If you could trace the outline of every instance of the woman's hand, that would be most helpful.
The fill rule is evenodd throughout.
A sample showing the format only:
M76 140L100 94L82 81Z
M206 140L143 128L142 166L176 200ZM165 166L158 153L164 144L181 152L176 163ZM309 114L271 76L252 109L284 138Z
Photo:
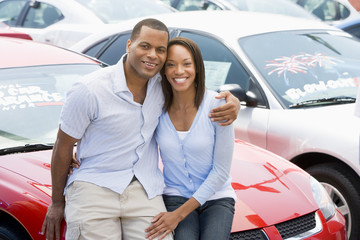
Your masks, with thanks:
M73 172L73 168L79 168L80 166L80 162L77 160L76 155L76 148L75 151L74 150L72 161L69 167L69 171L68 175L71 175Z
M182 219L181 218L177 213L173 212L162 212L153 218L152 222L153 224L148 228L144 231L147 231L146 238L151 239L153 239L159 236L159 240L163 239L166 236L174 231L177 226Z

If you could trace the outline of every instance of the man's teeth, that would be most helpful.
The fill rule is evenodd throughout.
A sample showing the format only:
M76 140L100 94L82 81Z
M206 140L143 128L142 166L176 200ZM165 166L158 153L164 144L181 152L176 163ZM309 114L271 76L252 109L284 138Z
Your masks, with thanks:
M186 78L175 78L174 81L178 83L182 83L185 82Z
M146 62L145 63L146 65L154 67L156 65L151 63Z

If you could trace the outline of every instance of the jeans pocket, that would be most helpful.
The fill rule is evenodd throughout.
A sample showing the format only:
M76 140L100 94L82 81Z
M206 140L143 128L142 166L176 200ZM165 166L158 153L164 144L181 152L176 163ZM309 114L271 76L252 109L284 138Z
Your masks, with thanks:
M73 224L69 224L67 225L66 236L66 240L78 240L80 237L80 224L78 223L71 223Z

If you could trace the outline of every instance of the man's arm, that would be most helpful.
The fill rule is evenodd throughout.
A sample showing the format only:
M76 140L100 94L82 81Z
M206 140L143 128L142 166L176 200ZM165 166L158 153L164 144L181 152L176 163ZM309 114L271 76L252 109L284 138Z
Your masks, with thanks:
M61 223L64 217L65 199L63 194L66 183L70 165L72 160L74 144L79 140L74 138L73 138L65 133L60 129L58 131L57 139L54 146L53 151L51 162L52 191L52 202L49 206L47 212L42 228L42 233L46 235L46 240L53 240L55 233L56 240L60 240L60 235Z
M221 98L225 98L226 102L227 103L223 105L216 108L212 109L209 115L211 119L211 121L218 122L219 122L219 125L224 126L230 125L232 123L237 119L237 116L240 109L240 103L239 99L232 95L229 91L225 91L220 93L215 97L219 99Z

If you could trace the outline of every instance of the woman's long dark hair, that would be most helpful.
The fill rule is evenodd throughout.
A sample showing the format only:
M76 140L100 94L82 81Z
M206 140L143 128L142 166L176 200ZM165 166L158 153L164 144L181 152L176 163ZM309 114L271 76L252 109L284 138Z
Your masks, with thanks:
M195 108L199 108L204 96L205 90L205 69L203 60L202 55L200 49L196 43L190 39L182 37L177 37L170 40L168 44L167 49L174 45L179 45L183 46L188 49L192 56L194 60L196 74L194 82L195 84L196 90L194 102ZM165 98L164 108L167 112L169 110L173 99L173 94L171 85L166 78L165 74L166 62L161 71L162 80L161 85L162 83L162 88Z

